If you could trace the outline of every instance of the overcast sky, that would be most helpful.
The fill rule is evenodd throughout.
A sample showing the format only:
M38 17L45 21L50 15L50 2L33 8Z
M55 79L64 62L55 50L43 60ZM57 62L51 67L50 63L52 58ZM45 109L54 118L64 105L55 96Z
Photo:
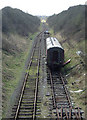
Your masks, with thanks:
M5 8L3 7L9 6L13 8L17 8L22 10L22 11L30 13L28 14L37 15L46 15L48 16L54 14L54 13L57 14L63 11L63 10L67 10L69 7L81 4L82 5L84 5L86 1L87 0L0 0L0 9Z

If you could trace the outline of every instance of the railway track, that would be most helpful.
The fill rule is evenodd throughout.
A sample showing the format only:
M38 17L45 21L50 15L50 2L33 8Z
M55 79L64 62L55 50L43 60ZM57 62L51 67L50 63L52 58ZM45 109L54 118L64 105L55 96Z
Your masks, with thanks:
M60 120L68 120L70 119L83 120L83 111L78 107L79 108L74 108L71 101L69 93L66 86L66 82L64 78L60 72L56 71L51 71L46 65L46 44L44 39L48 36L44 36L43 32L42 32L38 34L33 46L33 48L31 54L31 58L28 65L25 76L23 86L22 85L20 96L17 104L14 106L12 115L15 120L22 119L30 119L34 120L37 118L48 118Z
M41 53L40 50L41 52L40 43L40 36L41 32L37 37L37 38L34 44L32 52L30 61L28 65L27 71L25 75L24 81L21 91L18 103L17 104L13 109L13 118L16 120L21 119L30 118L34 120L35 119L37 104L38 100L37 102L38 90L39 75L40 67L40 57Z
M82 120L83 118L82 113L83 115L83 111L78 107L79 108L74 108L71 101L69 93L67 89L65 79L64 79L62 74L58 71L50 71L48 67L47 69L48 73L47 72L48 76L48 82L51 86L52 94L52 99L53 107L52 109L53 113L52 117L54 117L58 119L59 120L61 119L66 120L71 119L75 120L74 119L78 120Z

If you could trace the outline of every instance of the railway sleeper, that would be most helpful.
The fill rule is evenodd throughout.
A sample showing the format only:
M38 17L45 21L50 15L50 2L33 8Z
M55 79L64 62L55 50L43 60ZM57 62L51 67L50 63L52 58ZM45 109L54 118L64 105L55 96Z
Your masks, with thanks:
M29 88L25 88L25 92L34 92L34 87L32 90L29 86Z
M28 110L31 109L29 110L33 109L33 106L21 106L20 109L26 109Z
M36 112L41 112L41 110L39 109L37 109Z
M33 103L35 101L32 99L23 99L22 102L28 102Z
M32 96L34 95L34 94L33 90L30 94L29 90L26 94L25 92L23 96L30 96L28 95Z
M57 82L59 83L53 83L54 87L58 87L56 88L61 87L63 86L63 83L61 82Z
M29 110L33 109L33 107L25 106L27 107L22 106L24 107L20 107L20 110L25 110L23 109L28 110L31 109Z
M21 107L26 106L24 107L28 106L32 107L34 105L30 103L31 104L27 103L29 104L21 104Z
M59 96L55 97L56 101L58 98L58 100L63 99L63 100L67 98L66 96Z
M71 118L76 118L75 111L74 110L70 111L69 109L65 110L64 108L61 112L61 107L59 110L58 108L59 118L61 118L61 114L63 119L65 117L66 119L66 115L69 119L69 116ZM52 112L53 113L57 116L56 109L53 109ZM80 112L81 117L82 117L82 113ZM79 115L78 111L77 114L78 115ZM71 113L71 117L70 116ZM67 115L66 114L67 112Z
M33 102L35 100L30 97L25 97L27 98L23 98L22 101L23 102L27 102L32 101Z
M66 97L66 94L59 93L57 96L54 97Z
M20 109L20 112L33 112L33 109Z
M64 89L60 90L61 89L56 90L58 89L54 90L54 91L56 94L61 93L65 94L65 93Z
M34 100L34 97L32 96L28 96L30 95L26 96L26 98L24 95L23 100Z
M25 94L24 92L24 96L34 96L34 91L30 92L28 90Z
M34 101L22 101L21 104L32 104L30 103L34 104Z
M33 110L33 107L25 106L27 107L22 106L21 108L20 106L20 111L29 111ZM17 109L13 109L13 112L17 111L15 110Z
M69 103L68 102L64 103L66 102L59 102L61 103L57 103L57 107L59 105L64 106L65 105L69 105Z
M64 105L62 105L63 110L64 109L68 108L66 109L70 108L70 106ZM56 107L60 109L61 107L61 105L59 105ZM56 108L53 104L53 109L57 109Z
M32 78L29 76L27 80L27 83L25 84L29 85L33 84L34 86L35 82L36 76L37 75L32 76ZM26 88L28 88L32 87L30 86L28 87Z
M62 85L58 83L58 84L53 83L56 85L53 87L59 88L63 88L64 90L63 83Z
M60 103L64 103L65 105L65 103L69 104L67 100L59 100L55 101L59 104Z
M19 114L29 114L33 113L33 109L20 109Z
M30 94L34 93L35 89L25 89L24 94Z
M36 75L31 75L29 74L27 81L28 84L32 83L32 81L34 81L36 77Z
M35 89L35 83L30 84L32 83L28 84L26 84L26 88L30 88L31 90L34 89ZM33 85L33 89L32 87Z
M36 115L41 115L41 112L36 112Z
M61 92L62 94L62 92L65 93L66 93L63 87L62 89L60 88L54 87L54 92L59 93Z
M57 79L55 81L53 78L53 84L56 83L57 84L61 84L63 82Z
M27 119L31 119L32 120L33 115L32 117L32 115L27 116L23 116L19 115L17 119L18 120L24 119L22 120Z
M29 97L34 96L34 92L32 90L32 93L29 93L29 91L26 93L24 93L24 96L31 96Z
M62 92L60 91L58 92L53 95L58 96L61 94L63 96L67 95L64 93L66 92Z
M63 84L55 84L55 86L54 87L58 89L61 88L59 89L64 89L64 88Z
M34 101L34 99L26 98L27 99L23 99L22 102L28 102L33 103Z

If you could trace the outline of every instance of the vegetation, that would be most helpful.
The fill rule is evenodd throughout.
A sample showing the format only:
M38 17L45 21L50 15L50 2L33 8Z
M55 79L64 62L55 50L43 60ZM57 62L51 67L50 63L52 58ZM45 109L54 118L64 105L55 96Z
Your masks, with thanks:
M83 5L78 5L80 6L71 7L67 10L60 13L56 15L54 13L54 15L49 17L47 21L49 25L49 26L53 28L55 33L61 30L63 30L63 34L66 35L70 35L68 34L73 35L78 32L82 29L84 29L85 19L85 6Z
M30 15L21 11L22 10L15 9L8 7L6 7L2 9L2 20L3 18L2 27L2 42L3 40L2 47L2 57L3 61L2 64L3 68L2 73L2 79L3 85L2 90L3 108L3 118L7 117L6 113L7 113L9 107L9 103L13 101L11 100L14 96L12 95L18 84L21 78L21 75L24 69L25 62L29 54L30 50L31 49L34 38L37 33L39 29L40 21L40 19L35 16ZM14 104L13 102L12 104Z
M64 11L59 14L55 15L49 17L47 21L49 25L54 31L54 36L58 38L58 39L62 45L65 51L65 61L68 61L66 60L71 59L71 63L65 66L63 70L68 82L68 88L70 91L71 97L73 101L73 105L76 107L78 106L82 108L84 111L86 115L87 111L86 113L86 106L87 104L86 99L87 101L87 96L86 91L87 93L87 88L85 82L86 71L85 70L85 36L85 5L80 5L78 6L70 7L68 10ZM77 92L74 91L79 91L77 90L82 90L82 91L77 93Z
M24 69L25 62L29 54L29 52L32 46L32 41L34 40L31 40L31 38L26 39L25 37L22 37L17 34L13 35L15 34L10 34L8 39L7 41L9 41L10 45L9 43L9 47L5 48L8 50L4 50L3 48L3 69L2 73L3 87L3 91L2 89L3 93L2 95L3 101L3 117L7 116L6 115L6 113L9 107L9 102L11 98L13 93L17 86L21 77L21 75ZM7 36L3 34L3 39L7 40L5 39L7 39ZM12 39L13 37L13 41Z
M22 11L18 9L14 9L9 7L6 7L2 9L2 20L3 22L2 27L2 31L6 34L10 32L13 33L15 32L23 36L28 36L30 31L30 33L33 33L35 32L38 31L38 28L40 24L40 19L38 17L30 15L30 14L22 12Z

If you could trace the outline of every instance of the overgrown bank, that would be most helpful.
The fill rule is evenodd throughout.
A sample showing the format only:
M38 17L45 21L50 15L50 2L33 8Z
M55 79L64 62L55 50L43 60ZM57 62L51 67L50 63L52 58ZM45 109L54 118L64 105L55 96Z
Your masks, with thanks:
M5 117L6 112L9 106L8 107L10 99L10 98L18 84L21 77L21 75L23 71L25 63L26 60L29 54L29 52L32 46L33 40L30 40L30 38L26 39L25 37L22 37L16 34L14 35L13 34L9 35L9 38L8 38L12 48L11 51L10 49L10 44L9 47L10 52L9 50L9 52L3 50L3 62L2 66L3 64L3 69L2 73L3 73L2 77L3 83L3 92L2 96L3 100L3 116ZM12 41L12 37L14 40L15 48L17 44L17 48L16 49L12 47L13 41L12 44L11 44L10 37ZM7 36L3 35L3 39L6 39Z

